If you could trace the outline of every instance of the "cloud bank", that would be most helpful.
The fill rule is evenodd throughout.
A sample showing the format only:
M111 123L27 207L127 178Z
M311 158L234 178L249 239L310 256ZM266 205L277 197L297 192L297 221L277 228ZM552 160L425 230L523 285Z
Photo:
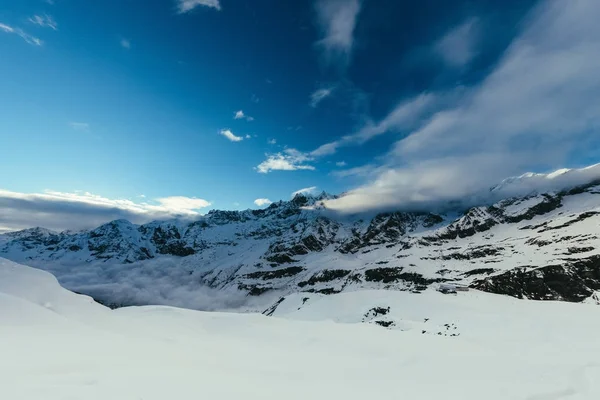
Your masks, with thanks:
M193 218L201 215L198 210L208 207L211 203L202 199L177 196L156 199L153 204L146 202L137 203L126 199L112 199L89 193L67 193L52 191L29 194L0 190L0 230L16 230L39 226L54 230L77 230L94 228L109 221L117 219L126 219L137 224L145 223L154 220L162 220L176 218Z
M596 100L600 87L600 52L600 26L595 19L600 12L600 3L593 0L553 1L541 2L525 20L526 24L487 77L473 87L456 89L460 93L451 104L436 109L432 115L416 122L417 126L406 132L406 137L397 141L385 158L385 162L371 169L368 182L338 199L327 202L327 206L338 210L351 211L385 207L417 207L459 200L486 190L495 183L530 170L551 170L563 165L572 153L587 151L586 145L600 128L600 104ZM406 103L417 101L419 95ZM321 149L320 154L328 152Z

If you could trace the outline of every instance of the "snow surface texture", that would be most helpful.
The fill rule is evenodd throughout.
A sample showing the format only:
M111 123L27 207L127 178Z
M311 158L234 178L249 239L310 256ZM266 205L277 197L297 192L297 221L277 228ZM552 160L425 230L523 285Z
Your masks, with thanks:
M210 313L157 306L109 309L62 289L50 274L0 259L0 398L13 400L96 399L264 399L437 399L542 400L563 399L576 400L600 398L600 342L597 337L600 326L596 305L522 300L473 291L449 297L428 289L419 295L402 292L365 290L329 296L299 293L289 296L270 309L274 317L257 314ZM386 330L375 321L392 322Z
M0 235L0 256L49 271L68 289L86 294L111 307L158 304L205 310L260 309L281 297L296 292L332 293L381 288L419 292L446 282L460 283L488 291L522 298L594 302L600 287L600 182L591 180L598 175L599 165L580 170L562 170L549 175L531 174L505 181L491 191L501 193L527 190L528 195L499 201L492 206L480 206L458 214L437 214L425 212L392 212L373 215L338 215L322 207L322 202L333 197L326 194L315 196L298 195L292 201L275 203L263 210L231 211L214 211L194 222L164 221L139 226L123 220L114 221L90 231L56 233L40 228ZM539 194L535 188L559 187L570 189ZM573 188L574 183L585 185Z

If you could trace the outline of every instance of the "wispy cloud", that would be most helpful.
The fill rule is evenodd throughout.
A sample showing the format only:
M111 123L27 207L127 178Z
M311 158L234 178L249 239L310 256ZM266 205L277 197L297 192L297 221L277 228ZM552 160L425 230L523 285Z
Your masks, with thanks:
M244 138L240 136L236 136L231 130L227 129L224 129L220 131L220 134L225 137L229 140L233 142L239 142L243 140Z
M311 186L313 187L309 187L298 190L292 193L291 196L293 198L298 195L300 194L305 195L315 193L317 189L317 186Z
M217 10L221 10L220 0L176 0L177 4L178 12L181 13L186 13L191 11L197 7L202 6L216 9Z
M40 46L43 44L42 40L34 36L29 34L20 28L13 27L0 22L0 31L10 34L15 34L22 38L26 42L31 45Z
M269 141L268 139L268 144L273 145L275 145L277 143L276 139L270 139Z
M321 88L311 93L310 98L310 106L314 108L316 108L323 100L331 95L334 89L334 87L328 87L326 88Z
M354 40L354 33L357 19L361 9L361 0L317 0L315 5L317 16L317 25L321 32L322 37L316 44L321 51L326 62L330 63L339 62L344 65L348 62L353 48Z
M339 161L334 164L338 167L344 167L348 164L344 161Z
M600 52L600 27L595 18L600 12L600 3L594 0L552 1L541 2L527 19L523 30L513 41L495 68L478 84L462 92L450 106L444 106L420 123L406 138L399 140L367 182L338 200L328 202L330 207L347 211L383 207L418 207L458 200L464 201L489 195L489 187L509 176L519 175L528 170L550 170L563 165L573 152L581 155L589 151L585 146L600 128L600 104L594 100L600 92Z
M354 145L360 145L384 133L408 129L412 128L417 124L426 116L436 111L443 99L448 99L447 95L424 93L399 104L383 119L377 123L370 123L366 125L359 131L353 134L345 136L335 141L324 144L311 152L312 156L317 157L335 154L340 147Z
M434 47L435 51L450 65L460 67L469 63L477 53L476 47L479 40L479 23L477 18L471 18L452 30L439 40Z
M240 119L244 119L248 121L252 121L255 119L251 116L249 116L244 113L243 110L239 110L234 113L234 119L238 120Z
M53 17L47 14L43 14L45 15L35 15L29 18L29 22L30 22L41 27L46 27L54 30L58 30L58 26L56 22Z
M254 199L254 204L260 207L272 204L272 201L267 198L259 198L255 200Z
M77 131L88 132L90 131L90 127L89 123L81 122L69 122L68 125L73 129Z
M176 196L155 199L152 203L146 202L137 203L127 199L112 199L86 192L68 193L53 191L46 191L42 193L20 193L0 189L0 225L15 230L39 226L56 230L73 229L73 230L93 228L103 223L116 219L126 219L134 223L145 223L156 219L191 218L201 215L198 210L210 206L210 202L199 198Z
M310 170L315 170L315 167L305 163L312 161L313 158L292 148L288 148L282 152L274 154L267 154L267 159L257 166L256 169L259 173L267 173L278 170L281 171Z
M132 48L131 47L131 43L130 40L123 38L120 40L120 44L123 48L128 49Z

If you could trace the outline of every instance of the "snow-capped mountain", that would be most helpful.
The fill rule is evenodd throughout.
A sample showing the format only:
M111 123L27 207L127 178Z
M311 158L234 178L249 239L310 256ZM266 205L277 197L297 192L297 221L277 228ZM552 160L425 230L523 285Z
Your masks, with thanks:
M333 213L321 204L331 197L325 193L318 196L298 195L289 201L274 203L265 209L240 211L213 211L193 222L172 221L154 222L139 226L124 220L113 221L90 231L57 233L38 228L0 235L0 256L52 272L65 287L113 306L155 303L201 308L226 308L241 304L248 296L277 297L298 292L329 294L360 289L390 289L420 292L429 287L449 283L467 285L481 290L523 298L574 301L594 301L600 288L600 182L591 179L597 171L593 170L563 171L543 177L529 175L506 181L491 190L504 191L509 186L529 187L528 195L508 198L491 205L476 207L457 214L438 214L427 212L394 212L345 216ZM539 193L540 183L569 175L578 177L568 190Z

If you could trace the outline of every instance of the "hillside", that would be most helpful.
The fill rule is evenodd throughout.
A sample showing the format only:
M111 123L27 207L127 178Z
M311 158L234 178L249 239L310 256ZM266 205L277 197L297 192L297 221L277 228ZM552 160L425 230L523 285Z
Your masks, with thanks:
M285 399L365 399L374 397L424 399L550 399L566 397L573 399L594 399L600 397L597 333L599 329L596 306L569 303L525 301L473 291L449 297L428 289L418 296L406 292L386 291L359 291L327 296L319 294L293 295L283 300L270 317L258 314L210 313L156 306L109 309L62 289L50 274L0 259L0 399L136 399L195 398L200 394L210 398ZM389 323L388 330L378 325Z

